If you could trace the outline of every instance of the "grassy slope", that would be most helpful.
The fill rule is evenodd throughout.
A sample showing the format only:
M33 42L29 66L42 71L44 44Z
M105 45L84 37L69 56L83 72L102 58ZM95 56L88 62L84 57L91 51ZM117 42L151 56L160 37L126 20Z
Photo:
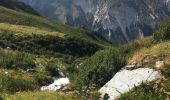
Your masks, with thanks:
M3 7L0 7L0 28L1 32L0 33L7 34L5 33L13 34L17 41L18 35L23 35L19 38L19 40L23 38L23 37L22 36L34 36L36 33L37 36L41 36L42 39L46 39L45 37L51 36L58 39L64 39L64 41L69 39L73 37L78 39L78 41L83 40L87 43L103 46L104 45L108 45L108 43L97 37L92 33L94 32L83 30L84 29L79 29L65 25L60 24L51 20L46 19L46 18L39 17L24 13L17 12ZM36 66L38 68L36 69L37 73L33 74L31 73L23 74L22 72L18 72L18 69L3 69L1 68L0 72L5 74L5 71L8 71L12 73L10 77L7 77L4 75L4 79L11 79L16 83L17 82L23 86L23 90L21 89L20 93L12 95L5 92L6 95L5 98L14 99L14 97L17 99L28 97L34 97L36 99L40 99L36 97L38 96L43 97L44 94L46 94L45 97L51 99L55 99L53 98L59 97L63 98L63 95L51 93L49 92L22 92L22 91L32 90L32 86L33 87L38 85L39 86L36 79L37 75L45 77L45 81L47 77L51 77L50 72L43 68L42 69ZM153 40L153 37L149 37L141 40L137 40L126 45L120 47L118 50L120 49L120 53L126 57L128 58L131 57L135 59L138 57L138 54L142 55L146 54L157 55L158 59L160 57L161 59L165 61L166 65L169 66L169 61L170 57L169 53L170 49L169 41L154 44ZM47 66L50 61L54 62L58 62L60 63L55 63L58 67L62 67L57 65L61 64L62 65L61 61L58 61L58 59L51 57L53 58L44 58L40 53L40 57L33 59L32 60L39 63L38 66L43 64L43 67ZM142 86L139 89L133 90L123 96L122 97L123 100L128 96L129 97L134 97L132 98L133 100L136 96L138 90L139 91L141 98L146 95L148 94L143 94L140 92L144 92L149 91L147 87L145 91ZM170 70L169 72L169 67L165 67L165 69L162 69L163 74L165 74L167 80L165 82L164 80L165 88L168 92L169 90L169 84L170 84L169 80ZM109 60L113 60L113 57L106 59L102 56L99 51L99 55L93 55L97 58L99 58L100 65L105 64L105 60L109 61ZM5 36L5 40L2 39L2 35L0 43L4 40L6 44L7 43L15 38L11 38L6 38ZM16 46L21 45L17 44L25 40L23 39L22 41L18 41L10 42L11 43L15 43ZM13 61L10 57L10 56L5 55L4 57L9 58L9 61ZM93 59L87 64L91 65L95 59ZM20 81L18 81L18 76L22 75L22 77ZM149 92L150 97L156 96L150 92ZM9 87L16 84L13 84L9 82ZM110 63L107 65L112 65L111 68L113 67L113 63L108 62ZM26 87L23 83L30 84ZM100 58L103 58L103 62L100 61ZM98 69L95 64L94 68ZM36 55L32 52L28 52L34 54L32 55ZM7 91L11 91L8 88L7 89ZM38 90L35 88L33 88L33 90ZM35 40L39 38L39 37L35 38ZM23 53L26 50L22 50ZM47 53L46 49L44 53ZM69 95L67 99L70 99ZM26 41L24 42L28 42L30 41ZM24 59L26 58L22 58L20 59ZM101 54L105 55L104 53ZM48 39L51 40L51 38ZM103 72L102 69L101 72ZM16 51L11 51L14 52ZM99 62L94 62L97 63ZM3 55L2 58L3 59Z
M48 91L44 92L28 92L18 93L15 95L5 95L4 97L8 100L30 100L30 98L33 100L75 100L70 96L65 96L65 95L54 92L51 92Z
M2 54L0 58L0 72L3 77L0 78L0 92L6 98L10 100L28 98L32 98L36 100L41 98L45 98L53 100L56 99L65 100L65 98L71 100L70 96L61 95L56 93L46 92L26 92L35 90L38 91L39 86L51 83L51 79L53 72L57 73L58 68L64 71L68 65L62 60L65 59L70 59L70 56L66 58L60 59L61 56L53 56L56 54L64 55L72 55L71 58L75 56L80 56L78 55L73 55L69 52L75 51L75 54L79 52L85 56L87 55L87 51L93 50L94 47L103 47L110 44L95 35L94 32L76 28L61 24L48 19L36 16L21 12L14 11L0 6L0 49L0 54ZM36 72L32 73L24 71L28 68L33 68L31 67L35 68ZM10 49L5 49L6 47L10 47ZM29 52L28 49L33 48ZM73 60L69 60L70 64ZM14 93L19 92L18 95ZM37 63L35 66L33 63ZM62 48L60 50L57 48ZM83 51L86 49L85 53ZM29 64L33 64L30 66ZM76 50L73 49L78 49ZM22 61L27 61L25 62Z
M95 35L95 32L85 30L72 27L55 22L46 18L44 18L37 16L32 15L25 13L19 12L2 7L0 7L0 32L2 36L0 39L0 44L2 45L3 43L4 47L11 47L14 49L25 51L29 51L27 50L28 48L35 51L30 52L36 54L42 53L40 54L43 55L56 55L61 56L65 55L78 56L85 56L90 54L90 55L97 51L97 50L102 49L104 46L111 45ZM9 40L8 36L11 37Z
M49 20L49 19L36 16L24 13L13 11L15 10L11 10L3 7L0 7L0 22L3 23L8 23L16 25L22 25L34 27L38 27L39 28L48 30L53 31L57 31L57 32L66 34L66 37L78 37L76 38L82 39L95 43L100 43L102 44L106 42L104 41L100 38L98 38L95 34L95 32L93 32L81 29L73 27L72 27L58 23L52 20Z

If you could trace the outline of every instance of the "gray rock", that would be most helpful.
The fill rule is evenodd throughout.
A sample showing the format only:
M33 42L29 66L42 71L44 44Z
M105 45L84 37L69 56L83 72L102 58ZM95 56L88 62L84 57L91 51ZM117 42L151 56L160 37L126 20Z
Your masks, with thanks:
M161 74L159 72L152 69L146 68L137 68L139 69L129 70L124 69L117 73L116 74L107 84L102 87L99 91L102 95L101 94L102 98L109 98L105 100L115 100L120 97L121 94L127 92L133 88L134 86L138 86L143 82L149 81L147 82L149 82L157 79L161 77Z

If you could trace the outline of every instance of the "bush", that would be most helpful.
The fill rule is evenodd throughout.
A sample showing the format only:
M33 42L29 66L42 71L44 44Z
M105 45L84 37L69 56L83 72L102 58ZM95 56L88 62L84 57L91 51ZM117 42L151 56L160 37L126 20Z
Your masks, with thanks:
M170 19L167 19L163 21L163 22L155 33L153 34L155 41L159 42L160 41L170 40Z
M41 34L25 35L26 34L19 36L21 35L14 35L16 34L10 31L4 31L3 29L1 34L0 32L0 45L1 43L3 47L11 47L12 49L19 50L26 52L33 53L39 55L45 55L58 57L59 53L61 55L70 55L76 57L90 56L94 54L97 51L101 49L102 49L102 47L95 43L87 41L88 40L82 40L78 38L74 37L65 38L61 38L57 36L49 35L39 35Z
M36 76L36 80L39 85L42 86L48 85L52 83L53 82L53 78L49 76L42 74L37 74Z
M153 44L154 46L154 40L152 36L148 37L143 38L145 39L135 40L127 44L120 46L119 48L123 55L124 53L125 57L126 55L131 56L131 54L132 54L136 51L142 48L146 47L147 48L152 46Z
M38 87L36 84L30 81L22 79L18 79L8 76L2 75L0 78L0 85L1 83L0 88L0 92L10 92L11 93L23 91L29 91L37 89Z
M0 100L4 100L2 96L0 96Z
M135 97L135 100L165 100L166 96L163 92L161 92L158 90L154 89L154 83L149 83L147 84L143 84L141 85L142 86L136 87L129 92L122 94L120 98L118 99L121 100L134 100Z
M79 69L78 76L79 79L77 83L78 88L81 87L86 86L88 87L94 84L98 87L103 85L111 79L115 73L121 69L125 64L125 61L124 56L122 56L118 49L114 48L110 48L107 50L103 50L98 52L93 56L84 61L80 64L78 66Z
M47 64L45 70L51 74L51 76L60 76L58 68L56 63L51 62L47 62L49 63Z
M166 69L162 69L162 74L166 77L170 77L170 68L164 68Z
M27 69L36 67L36 66L33 60L34 60L34 57L33 56L29 54L16 51L8 50L0 50L0 56L1 54L0 59L0 66L6 68L22 69L25 70Z

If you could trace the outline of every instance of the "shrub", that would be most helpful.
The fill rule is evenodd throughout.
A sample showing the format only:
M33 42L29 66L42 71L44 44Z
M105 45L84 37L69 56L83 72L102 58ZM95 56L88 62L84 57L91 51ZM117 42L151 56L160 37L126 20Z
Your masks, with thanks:
M163 22L155 33L153 34L155 41L160 42L158 41L170 40L170 19L167 19L163 21Z
M165 77L169 77L170 75L170 68L164 68L166 69L162 69L162 73Z
M136 87L129 92L122 94L120 98L118 99L121 100L134 100L135 97L135 100L165 100L166 96L164 93L158 90L154 89L153 85L155 84L153 83L149 83L147 84L143 84L140 86Z
M168 93L170 90L170 79L168 79L163 82L164 84L164 88Z
M34 58L34 57L29 54L16 51L8 50L0 50L0 56L1 54L0 59L0 66L6 68L22 69L27 70L25 69L32 68L36 67L34 61L33 62Z
M38 34L28 35L15 35L15 33L10 31L5 31L3 30L1 34L0 32L0 45L1 43L3 47L11 47L12 49L24 51L40 55L57 56L60 54L61 55L70 55L76 57L90 56L100 49L102 49L102 47L95 43L90 42L86 40L82 40L78 38L74 37L65 38L61 38L57 36L49 35L42 35Z
M38 87L35 83L27 80L14 78L9 76L3 75L1 75L0 80L0 92L8 92L12 93L22 91L28 91L37 89Z
M45 70L51 74L51 76L60 76L58 68L56 63L52 62L48 62L48 64L46 66Z
M41 86L44 86L49 84L53 82L53 78L49 76L42 74L38 74L36 75L36 79L37 83Z
M86 86L88 87L94 84L98 87L103 85L111 79L115 73L119 70L125 65L125 61L124 56L122 56L118 49L114 48L108 48L110 49L100 51L98 52L93 56L82 62L82 64L78 65L79 69L78 76L79 79L77 84L78 88L81 87Z
M0 96L0 100L4 100L2 96Z

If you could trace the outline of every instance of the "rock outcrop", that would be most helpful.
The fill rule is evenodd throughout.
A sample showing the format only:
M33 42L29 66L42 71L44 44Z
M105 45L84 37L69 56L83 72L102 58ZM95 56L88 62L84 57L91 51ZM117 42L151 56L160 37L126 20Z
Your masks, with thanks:
M121 71L116 74L115 75L107 84L102 87L99 91L102 95L102 98L105 100L115 100L120 97L121 94L127 92L133 88L133 87L138 86L143 82L149 82L157 79L161 77L161 74L157 71L153 70L155 69L145 68L140 68L131 70L125 69L128 68L130 67L128 66L127 65L124 70L123 68ZM132 67L131 65L130 68Z

